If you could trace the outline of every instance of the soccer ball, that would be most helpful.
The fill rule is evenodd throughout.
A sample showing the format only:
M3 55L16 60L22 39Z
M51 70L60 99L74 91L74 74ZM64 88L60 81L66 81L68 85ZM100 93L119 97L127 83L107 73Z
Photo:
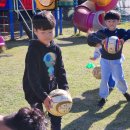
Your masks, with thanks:
M96 66L93 70L92 72L93 76L97 79L101 79L101 67L100 66Z
M122 45L118 37L116 36L112 36L110 37L105 39L103 43L104 47L107 52L111 54L115 54L120 51L120 50L122 47Z
M71 96L67 91L60 89L56 89L52 91L51 91L49 95L52 99L51 106L51 108L47 111L50 113L55 116L63 116L68 113L69 113L70 109L71 111L72 104L72 100Z

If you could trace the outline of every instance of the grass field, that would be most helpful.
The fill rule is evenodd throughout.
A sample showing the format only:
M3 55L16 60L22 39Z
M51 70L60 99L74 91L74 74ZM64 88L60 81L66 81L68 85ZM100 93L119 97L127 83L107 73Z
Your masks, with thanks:
M73 106L71 112L63 117L62 126L63 130L130 130L130 103L127 103L125 99L121 93L115 88L108 98L106 105L101 109L97 108L97 103L99 99L98 92L100 80L95 79L92 75L92 69L85 69L86 64L90 62L89 57L92 56L94 49L89 47L86 42L86 34L82 33L78 36L73 35L73 27L63 28L63 34L54 40L60 45L62 50L65 67L67 72L67 76L71 93L73 98ZM0 54L0 113L4 115L17 111L20 108L28 105L24 98L24 95L22 89L22 78L24 70L24 64L25 56L27 51L28 43L28 39L24 38L20 38L15 41L7 41L7 50L4 54ZM127 81L129 87L130 85L130 42L128 41L124 46L123 52L126 58L123 64L126 82ZM124 24L119 26L127 29L130 28L130 24ZM99 60L92 63L96 64L94 65L99 65ZM129 90L130 93L130 87Z

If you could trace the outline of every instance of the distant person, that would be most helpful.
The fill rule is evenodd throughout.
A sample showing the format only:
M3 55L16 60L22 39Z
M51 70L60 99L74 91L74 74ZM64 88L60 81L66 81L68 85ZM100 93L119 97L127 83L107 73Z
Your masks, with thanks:
M27 100L31 107L33 107L33 105L37 103L37 108L39 108L42 112L43 110L43 103L47 110L51 109L50 108L52 99L48 94L53 90L57 88L65 90L68 90L68 83L66 77L66 72L64 68L63 60L62 59L62 55L60 47L56 44L53 42L54 37L55 19L53 15L49 12L45 11L37 14L33 17L33 22L34 32L38 39L36 40L31 40L30 43L27 53L25 63L25 69L23 79L23 88L25 95L25 99ZM51 123L51 130L61 130L61 117L53 116L53 115L49 113L49 115Z
M111 10L105 14L104 21L105 19L106 28L98 31L98 32L94 34L94 33L89 35L88 38L89 36L88 42L92 42L95 38L94 35L96 35L100 34L105 38L112 36L116 36L119 38L122 45L122 47L119 52L118 52L115 54L111 54L106 51L103 44L102 43L103 40L101 38L101 40L97 38L98 42L102 45L102 50L100 63L101 67L101 79L99 95L100 95L101 99L98 104L99 107L103 107L106 102L107 97L109 94L109 89L108 83L110 75L112 74L112 77L113 75L115 82L116 80L116 85L121 92L125 97L127 101L130 101L130 95L128 92L128 87L126 82L124 78L124 75L121 62L122 63L121 59L123 46L124 42L130 38L130 34L124 29L118 29L117 26L119 24L121 17L119 13L115 11Z

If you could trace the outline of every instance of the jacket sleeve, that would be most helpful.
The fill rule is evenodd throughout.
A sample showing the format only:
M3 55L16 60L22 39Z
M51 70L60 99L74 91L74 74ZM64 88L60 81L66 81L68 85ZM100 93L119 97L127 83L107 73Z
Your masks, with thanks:
M101 54L100 48L95 48L95 50L93 56L95 59L96 59L100 58Z
M104 34L103 30L99 30L98 32L89 34L87 38L87 42L89 46L94 47L97 45L95 44L102 44L102 40L106 38L105 34Z
M59 47L57 49L57 55L56 68L56 77L58 85L58 88L61 89L68 90L69 89L67 80L66 75L66 71L65 71L63 62L62 57L61 51Z
M47 96L47 94L41 84L41 82L39 76L40 76L39 73L39 63L38 65L39 61L38 52L36 49L32 48L30 48L29 52L28 50L28 55L26 60L27 74L28 81L31 88L37 97L43 102Z
M119 35L120 34L119 38L122 39L124 39L125 42L126 40L130 39L130 30L120 29Z

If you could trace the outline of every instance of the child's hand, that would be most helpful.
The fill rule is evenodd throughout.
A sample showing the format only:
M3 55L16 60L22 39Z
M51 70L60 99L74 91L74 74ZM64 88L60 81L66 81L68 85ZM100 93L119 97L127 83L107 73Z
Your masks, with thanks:
M44 101L45 108L48 110L51 108L51 102L52 100L50 96L48 96Z
M120 42L123 46L124 42L124 39L120 39Z
M90 61L91 60L95 61L96 59L94 57L90 57Z
M89 34L94 33L94 32L93 28L89 28L88 32L86 33Z

